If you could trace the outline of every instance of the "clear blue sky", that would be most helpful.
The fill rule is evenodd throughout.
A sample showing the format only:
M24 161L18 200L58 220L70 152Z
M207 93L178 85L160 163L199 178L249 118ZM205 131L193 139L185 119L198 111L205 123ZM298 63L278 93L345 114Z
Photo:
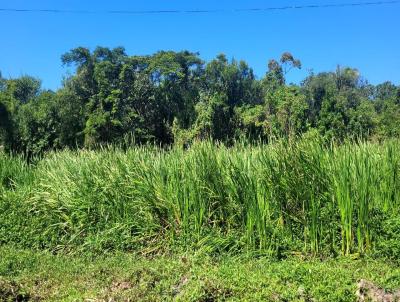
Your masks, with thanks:
M362 75L374 84L389 80L400 85L400 4L345 8L311 9L262 12L230 12L203 14L112 15L102 14L60 14L0 12L1 29L0 62L0 70L4 77L14 77L27 74L42 78L44 88L57 89L61 84L61 80L68 70L61 65L60 55L72 48L82 46L93 48L98 45L111 47L124 46L129 54L150 54L159 50L179 50L186 49L199 52L202 58L208 60L223 52L231 58L246 60L260 78L264 75L268 58L278 58L283 51L290 51L303 62L303 71L294 71L289 77L289 81L298 82L307 75L309 68L316 72L334 70L337 64L355 67L359 69ZM148 10L191 9L221 9L336 3L367 2L369 0L306 0L242 1L214 0L190 1L179 0L115 1L41 0L0 0L0 8L61 9L82 10Z

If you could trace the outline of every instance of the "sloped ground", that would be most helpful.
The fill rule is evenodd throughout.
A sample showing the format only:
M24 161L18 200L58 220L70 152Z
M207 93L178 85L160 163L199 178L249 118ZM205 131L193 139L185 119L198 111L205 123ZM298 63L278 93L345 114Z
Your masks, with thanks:
M389 291L400 287L400 268L397 264L381 260L358 259L354 260L340 258L336 259L312 259L292 258L280 261L263 258L257 259L250 257L230 257L215 259L203 255L157 256L152 258L129 254L122 254L91 258L87 256L58 256L43 252L22 251L9 247L1 247L0 252L0 301L186 301L357 301L356 293L358 280L363 279L369 280L378 286Z

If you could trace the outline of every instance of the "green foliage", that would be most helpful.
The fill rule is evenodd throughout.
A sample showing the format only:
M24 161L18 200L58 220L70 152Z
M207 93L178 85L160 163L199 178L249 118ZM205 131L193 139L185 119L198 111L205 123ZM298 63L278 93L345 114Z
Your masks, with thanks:
M398 260L398 256L400 253L400 221L399 217L394 217L383 221L381 231L380 229L379 235L381 239L377 243L377 251L379 251L380 256L383 256L392 259Z
M400 165L396 155L399 151L398 142L329 144L315 131L310 131L300 140L282 140L266 145L248 146L238 143L229 148L211 141L193 143L185 150L177 147L170 150L148 147L132 148L125 150L107 148L97 151L61 151L47 154L44 158L29 166L20 158L3 155L1 159L0 242L31 248L68 251L90 251L98 253L117 250L128 251L159 251L200 249L212 254L244 252L271 255L282 259L293 252L327 255L360 253L371 254L381 247L386 249L394 233L382 227L382 223L394 219L399 211L400 182L398 176Z
M101 47L92 50L80 47L63 54L62 62L75 68L57 92L42 90L40 80L28 76L12 79L0 78L0 244L53 252L90 253L98 254L119 251L149 254L190 251L216 256L228 254L256 256L266 255L281 259L293 254L365 256L384 257L399 261L400 165L399 155L400 117L400 88L389 82L374 86L365 81L356 69L338 67L335 72L312 73L299 85L286 85L285 75L293 68L301 68L301 62L288 53L283 53L279 61L270 59L265 77L258 80L245 61L229 60L222 54L205 64L197 53L161 51L149 56L128 56L122 47L112 49ZM331 297L325 301L347 301L352 287L348 282L338 291L312 287L310 281L321 280L321 270L313 278L305 268L289 265L289 273L283 269L279 274L290 288L279 294L263 289L254 294L258 299L309 300L313 297ZM177 300L215 300L236 297L247 299L241 284L225 284L213 275L195 277L182 292L169 293ZM131 291L135 299L159 297L166 288L154 286L162 277L161 272L140 272L146 280L138 281L140 292ZM14 283L0 279L0 299L35 299ZM0 258L0 274L16 265ZM332 282L345 279L348 275L336 270ZM183 286L176 275L174 289Z
M383 102L380 115L378 117L378 121L377 130L379 137L383 138L388 137L399 137L400 133L400 106L396 105L397 104L390 100L387 100Z
M153 144L169 147L174 144L187 146L196 140L211 139L228 145L243 138L252 142L268 142L278 138L294 138L316 128L323 137L342 142L348 138L379 140L400 136L400 88L389 82L374 86L365 81L356 69L338 67L335 72L312 73L299 85L286 85L285 76L294 68L301 68L301 62L288 52L283 53L279 60L270 60L265 78L257 79L246 61L229 60L222 53L209 62L202 61L198 54L187 51L162 51L146 56L128 56L122 46L112 49L101 47L92 50L79 46L64 54L61 59L64 65L73 67L72 72L63 82L63 87L54 93L40 89L40 80L28 76L12 79L0 78L0 147L8 151L23 153L29 158L54 149L96 148L111 144L122 146Z
M3 144L7 145L9 144L11 128L10 113L9 115L8 109L5 104L0 101L0 144L1 148L4 148Z
M0 151L0 194L7 191L23 190L24 187L30 183L32 174L32 171L28 165L22 157L18 156L11 156L5 153Z
M6 83L7 89L6 87L6 92L11 96L20 102L24 104L35 98L40 92L41 81L35 78L28 76L23 76L17 79L8 80Z
M199 139L204 139L211 138L222 141L227 141L233 137L234 125L233 116L234 114L226 101L226 96L217 94L196 104L196 111L197 117L194 126L194 136Z
M265 129L266 133L270 133L278 137L287 137L299 135L307 130L307 119L306 114L308 107L305 97L299 93L298 89L294 87L283 87L278 89L273 93L266 96L266 106L267 116L265 120Z
M316 301L327 302L336 301L349 302L356 301L357 282L361 279L366 279L390 292L400 287L400 271L397 264L389 261L365 259L353 260L340 258L327 260L292 258L282 261L276 261L266 258L244 257L225 257L212 258L201 253L189 254L180 254L146 257L124 253L110 254L100 257L55 255L50 253L16 249L12 247L0 247L0 301L79 301L90 300L109 301L281 301Z
M260 140L264 141L268 134L265 130L265 125L264 121L265 121L266 112L264 106L262 105L251 106L247 105L248 106L243 106L235 108L236 114L238 117L239 123L238 127L241 133L247 140L251 141L255 141Z
M269 94L273 92L277 89L285 85L285 76L291 69L296 68L301 69L301 64L300 60L294 58L292 54L288 52L282 54L279 62L274 59L269 60L268 65L268 70L265 77L262 81L264 92L265 94Z

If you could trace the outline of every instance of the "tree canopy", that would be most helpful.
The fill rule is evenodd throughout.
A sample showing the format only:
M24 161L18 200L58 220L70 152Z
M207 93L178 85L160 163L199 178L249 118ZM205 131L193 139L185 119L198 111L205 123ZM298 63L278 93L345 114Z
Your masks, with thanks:
M166 146L173 144L187 145L198 139L211 139L229 144L240 138L266 142L275 137L295 137L311 131L330 139L342 140L348 138L381 139L400 136L400 87L388 81L375 86L368 83L360 74L357 69L339 66L336 70L316 74L311 73L298 85L286 84L286 75L294 68L301 68L301 61L288 52L283 53L280 59L270 59L267 64L267 73L259 80L245 61L230 60L223 54L208 62L204 62L197 53L186 51L162 51L146 56L128 56L122 47L111 49L99 46L92 51L88 48L78 47L61 56L62 63L74 67L74 73L64 80L62 87L55 92L42 89L40 80L29 75L7 80L0 75L0 146L6 150L23 153L29 156L53 149L86 147L91 148L105 144L118 144L123 145L151 143Z

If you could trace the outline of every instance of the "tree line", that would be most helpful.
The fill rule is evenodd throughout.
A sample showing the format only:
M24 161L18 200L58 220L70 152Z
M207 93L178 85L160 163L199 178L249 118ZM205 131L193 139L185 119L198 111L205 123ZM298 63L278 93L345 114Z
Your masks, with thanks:
M0 145L3 149L32 156L48 150L67 148L92 148L106 144L118 144L125 145L150 143L165 146L173 144L189 145L193 140L210 139L230 144L239 139L244 138L250 141L267 141L277 137L296 137L307 132L317 133L328 139L342 140L348 138L381 139L400 136L400 87L388 81L378 85L371 85L352 67L339 67L334 71L315 74L311 72L299 85L287 84L285 77L292 68L301 68L301 62L287 51L278 59L271 59L264 77L258 79L245 61L229 60L222 53L209 62L204 62L197 53L186 51L162 51L146 56L128 56L123 47L113 48L98 47L93 51L83 47L78 47L62 55L62 64L74 66L74 73L63 80L62 87L56 91L42 89L40 80L30 76L8 79L0 77Z

